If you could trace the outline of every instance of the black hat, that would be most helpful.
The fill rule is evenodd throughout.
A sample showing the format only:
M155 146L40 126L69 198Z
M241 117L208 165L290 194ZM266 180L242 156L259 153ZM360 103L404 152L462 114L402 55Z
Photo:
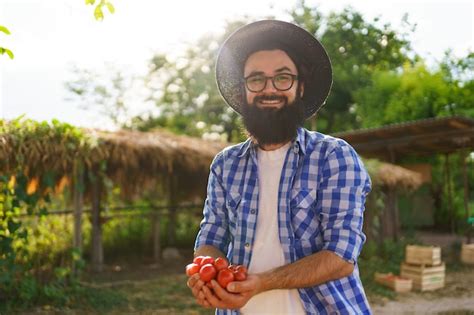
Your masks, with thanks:
M287 52L293 60L299 69L305 69L303 74L304 92L302 99L306 109L306 119L315 114L324 103L329 93L332 83L332 69L330 60L322 44L310 33L298 26L290 23L276 20L262 20L243 26L230 35L221 47L217 58L216 69L216 78L219 91L227 103L237 112L241 114L243 98L243 70L245 62L250 54L259 50L266 50L262 47L273 47L273 49L281 49Z

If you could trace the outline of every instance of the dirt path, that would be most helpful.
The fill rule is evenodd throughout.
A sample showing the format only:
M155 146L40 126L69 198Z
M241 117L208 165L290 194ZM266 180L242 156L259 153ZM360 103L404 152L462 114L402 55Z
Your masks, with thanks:
M446 287L435 291L421 292L411 292L398 295L396 301L378 301L372 304L372 308L375 314L401 314L405 315L442 314L474 314L474 267L463 267L459 270L454 272L446 272Z

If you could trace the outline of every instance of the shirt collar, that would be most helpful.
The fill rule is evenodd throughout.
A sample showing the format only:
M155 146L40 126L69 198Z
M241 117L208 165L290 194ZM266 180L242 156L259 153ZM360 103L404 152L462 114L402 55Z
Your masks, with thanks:
M305 132L303 128L299 127L297 130L297 134L295 138L292 142L294 142L292 146L295 153L301 152L304 156L306 154L305 141ZM241 152L238 157L242 157L250 153L255 154L256 150L256 144L252 142L252 141L249 137L243 144Z

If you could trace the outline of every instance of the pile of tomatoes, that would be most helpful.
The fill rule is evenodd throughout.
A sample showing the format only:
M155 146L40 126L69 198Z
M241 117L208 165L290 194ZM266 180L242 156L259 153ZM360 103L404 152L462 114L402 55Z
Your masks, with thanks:
M241 265L229 265L226 259L220 257L215 259L209 256L198 256L194 258L193 263L186 265L186 273L189 277L199 272L200 279L208 285L212 279L216 280L222 288L226 288L228 283L235 281L244 281L247 277L247 270L245 266Z

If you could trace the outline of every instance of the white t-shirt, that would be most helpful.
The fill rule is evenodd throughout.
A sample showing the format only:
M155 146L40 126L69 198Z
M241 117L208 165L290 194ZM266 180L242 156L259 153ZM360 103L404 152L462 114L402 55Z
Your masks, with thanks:
M249 267L249 273L260 273L281 266L285 264L284 253L279 239L278 220L278 192L280 179L283 166L286 155L291 143L291 142L278 149L271 151L258 150L258 177L259 193L258 210L256 232L252 250L252 255ZM289 290L275 290L267 291L252 297L244 307L240 310L242 314L248 315L261 314L306 314L304 309L297 289Z

